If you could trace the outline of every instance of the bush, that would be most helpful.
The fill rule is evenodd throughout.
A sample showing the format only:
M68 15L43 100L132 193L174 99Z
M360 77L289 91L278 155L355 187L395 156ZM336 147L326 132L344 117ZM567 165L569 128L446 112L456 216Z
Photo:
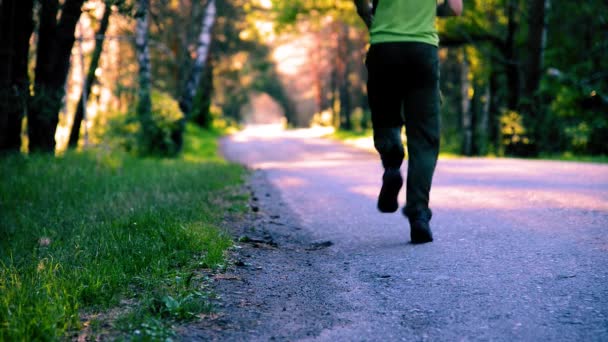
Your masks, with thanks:
M108 122L104 131L102 132L103 140L112 146L122 148L128 152L140 155L175 156L179 151L179 147L174 137L179 130L180 121L183 119L183 115L179 107L178 102L169 95L160 91L152 90L152 126L150 129L150 136L144 138L142 134L141 124L136 112L134 109L126 113L112 113L108 114Z

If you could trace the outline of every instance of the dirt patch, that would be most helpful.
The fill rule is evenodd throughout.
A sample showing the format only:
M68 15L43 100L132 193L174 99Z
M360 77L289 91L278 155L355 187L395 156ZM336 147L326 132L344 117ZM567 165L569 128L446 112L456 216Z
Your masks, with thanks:
M278 191L270 185L263 171L254 171L247 186L251 194L251 212L239 221L231 224L231 233L235 236L236 246L231 255L232 262L225 275L214 276L212 286L221 298L215 303L218 312L215 317L180 327L178 331L179 338L185 340L245 340L298 339L317 336L325 329L342 322L337 313L347 308L345 303L336 302L334 285L327 255L333 243L329 241L316 241L301 228L300 220L283 201Z

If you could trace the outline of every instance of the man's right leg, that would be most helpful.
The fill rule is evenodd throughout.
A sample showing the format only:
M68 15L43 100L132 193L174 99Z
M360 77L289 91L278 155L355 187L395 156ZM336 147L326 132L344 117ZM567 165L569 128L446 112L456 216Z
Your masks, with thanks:
M416 84L409 84L409 89L404 99L404 106L406 133L408 140L407 204L404 208L404 213L410 221L412 243L419 243L429 242L433 240L429 224L432 215L429 206L429 198L434 171L436 166L439 149L440 131L438 69L438 61L436 47L422 44L412 46L412 53L417 57L409 79Z
M439 149L439 111L430 109L437 106L432 104L435 91L431 89L421 89L412 94L419 93L419 99L427 99L428 103L415 106L418 112L409 112L423 115L406 115L406 132L408 139L408 163L407 184L406 205L403 210L410 223L412 243L424 243L434 241L430 225L432 213L429 207L430 192L434 171L436 166Z

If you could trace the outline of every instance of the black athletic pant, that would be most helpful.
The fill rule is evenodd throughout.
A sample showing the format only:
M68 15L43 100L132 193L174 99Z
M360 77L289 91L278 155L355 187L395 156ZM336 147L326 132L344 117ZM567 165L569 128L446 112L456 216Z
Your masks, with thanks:
M406 130L408 154L407 199L404 212L410 219L424 211L431 215L428 205L432 179L438 156L440 131L439 102L439 73L437 47L429 44L412 42L396 42L394 43L380 43L371 45L366 62L368 70L368 95L372 116L375 146L380 155L384 168L400 168L404 158L404 150L401 138L401 129L405 125Z

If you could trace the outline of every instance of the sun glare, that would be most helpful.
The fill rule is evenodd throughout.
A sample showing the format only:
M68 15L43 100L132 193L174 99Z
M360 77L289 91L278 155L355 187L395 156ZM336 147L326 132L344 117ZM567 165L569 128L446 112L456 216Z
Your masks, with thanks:
M270 0L258 0L260 6L265 9L268 9L272 8L272 1Z

